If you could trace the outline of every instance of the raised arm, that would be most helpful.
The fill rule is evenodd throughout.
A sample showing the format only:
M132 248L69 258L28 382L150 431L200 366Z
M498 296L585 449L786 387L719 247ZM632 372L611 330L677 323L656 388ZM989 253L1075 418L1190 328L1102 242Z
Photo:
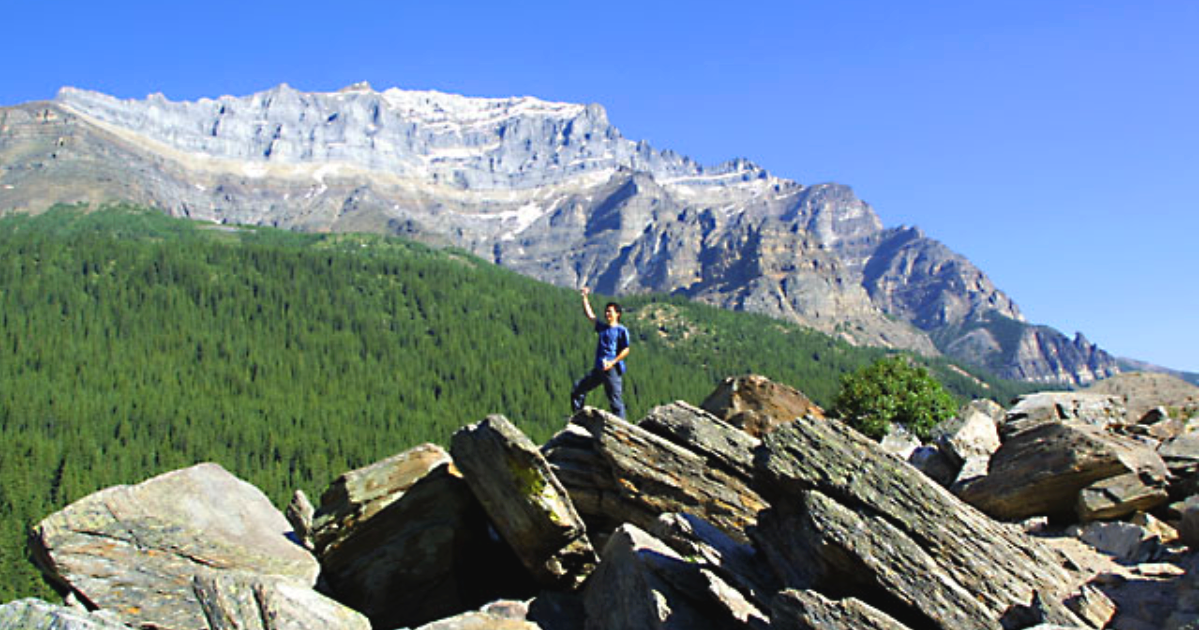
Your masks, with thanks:
M583 287L580 291L585 316L594 323L596 320L596 316L590 304L588 297L590 292L590 288Z

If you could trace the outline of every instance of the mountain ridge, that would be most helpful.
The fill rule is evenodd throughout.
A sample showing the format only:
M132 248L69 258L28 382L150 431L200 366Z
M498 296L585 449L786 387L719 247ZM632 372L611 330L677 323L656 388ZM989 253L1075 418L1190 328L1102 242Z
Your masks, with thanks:
M1090 343L1082 347L1064 335L1027 324L1014 303L968 260L917 230L885 227L873 209L842 184L805 185L775 176L747 159L705 167L681 155L622 137L601 106L552 103L531 97L483 99L431 92L377 91L361 84L333 93L304 93L283 85L254 95L173 103L160 95L123 101L97 93L64 87L54 102L4 108L0 131L0 211L35 211L58 202L132 201L191 218L313 231L374 231L409 236L431 243L456 245L527 275L562 286L589 286L613 293L671 292L723 307L767 313L861 344L907 349L931 356L941 353L996 371L1000 376L1050 383L1082 384L1119 372L1116 360ZM1022 324L1015 344L994 327L991 314Z

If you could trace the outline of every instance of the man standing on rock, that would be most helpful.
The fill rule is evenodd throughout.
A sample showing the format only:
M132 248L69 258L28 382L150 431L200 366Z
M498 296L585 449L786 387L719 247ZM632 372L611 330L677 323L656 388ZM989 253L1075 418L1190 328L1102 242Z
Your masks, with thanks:
M609 302L604 309L604 321L599 321L595 315L589 301L589 289L585 287L580 290L585 315L594 325L598 338L593 367L587 374L575 383L571 393L572 410L576 412L582 409L588 392L600 385L604 387L612 412L623 419L625 418L625 406L623 401L622 376L625 370L624 359L630 354L629 331L619 322L622 312L621 307L616 302Z

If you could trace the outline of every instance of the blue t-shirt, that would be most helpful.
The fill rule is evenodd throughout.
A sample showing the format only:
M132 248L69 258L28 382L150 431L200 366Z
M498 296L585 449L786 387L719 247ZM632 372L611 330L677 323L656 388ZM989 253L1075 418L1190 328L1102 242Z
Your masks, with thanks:
M598 340L595 357L595 369L603 370L603 362L612 361L621 351L629 346L629 334L627 329L621 324L610 325L603 321L596 319L595 329L598 334ZM620 361L614 368L618 374L623 374L625 370L624 362Z

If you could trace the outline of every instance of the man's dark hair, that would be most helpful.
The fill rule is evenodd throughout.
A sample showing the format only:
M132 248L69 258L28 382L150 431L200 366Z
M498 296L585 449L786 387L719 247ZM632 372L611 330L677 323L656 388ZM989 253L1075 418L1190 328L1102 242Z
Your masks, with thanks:
M618 303L614 302L610 302L606 304L605 309L612 307L619 316L623 315L622 307Z

